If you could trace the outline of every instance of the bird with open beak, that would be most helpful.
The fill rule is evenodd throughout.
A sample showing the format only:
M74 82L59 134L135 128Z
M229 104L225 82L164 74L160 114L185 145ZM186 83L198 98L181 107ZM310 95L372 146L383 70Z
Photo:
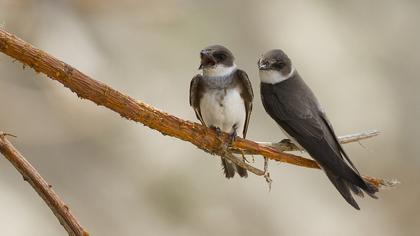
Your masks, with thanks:
M199 68L203 72L194 77L190 84L190 104L193 108L197 117L203 125L213 128L219 133L221 131L229 133L232 142L237 135L241 135L245 139L252 109L253 93L251 84L246 73L238 68L234 62L234 56L226 47L219 45L213 45L203 49L200 53L201 62ZM243 168L222 157L222 165L226 178L233 178L236 172L242 177L247 177L247 171Z

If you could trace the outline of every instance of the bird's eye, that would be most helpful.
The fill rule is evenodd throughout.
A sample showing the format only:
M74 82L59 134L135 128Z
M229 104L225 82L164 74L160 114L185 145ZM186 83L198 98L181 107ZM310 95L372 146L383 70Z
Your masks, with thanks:
M222 53L215 53L214 56L218 61L224 61L222 60L226 59L226 55Z
M276 64L275 62L273 66L278 69L281 69L285 67L287 65L284 63L280 62L276 62Z

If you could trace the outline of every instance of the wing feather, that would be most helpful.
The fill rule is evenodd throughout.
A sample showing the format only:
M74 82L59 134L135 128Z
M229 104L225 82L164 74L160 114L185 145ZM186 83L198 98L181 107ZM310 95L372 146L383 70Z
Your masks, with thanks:
M376 187L366 183L362 178L347 155L339 142L331 124L320 107L316 98L312 92L298 75L294 75L296 76L275 85L261 84L261 92L263 104L269 115L312 156L325 171L331 181L346 200L357 209L360 209L351 195L350 191L360 196L363 195L361 188L372 197L375 197L374 193L378 191Z
M201 96L200 91L202 76L198 74L195 76L194 76L190 83L190 94L189 101L191 108L192 106L196 115L197 119L199 119L202 124L205 125L204 121L201 114L200 103Z
M309 153L320 165L333 171L338 175L344 178L354 178L353 170L345 162L341 154L342 149L332 129L324 119L316 101L311 92L300 93L296 93L296 89L289 89L275 86L286 86L286 81L274 86L267 86L263 89L271 90L264 92L263 101L264 106L273 119Z
M236 77L242 88L241 95L242 99L243 98L246 111L246 117L244 126L243 131L243 138L245 138L247 133L250 117L252 110L252 104L254 95L253 92L252 85L247 75L244 71L238 69L235 73L236 73Z

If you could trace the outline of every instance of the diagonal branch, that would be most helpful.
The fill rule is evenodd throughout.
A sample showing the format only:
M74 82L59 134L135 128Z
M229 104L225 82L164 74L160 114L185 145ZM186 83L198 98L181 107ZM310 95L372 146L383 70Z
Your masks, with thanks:
M14 136L12 135L0 132L0 151L22 175L25 181L27 181L41 197L51 209L56 217L63 226L69 235L76 236L86 236L90 235L86 231L72 214L67 206L52 189L52 186L47 183L37 171L19 152L6 138L6 136Z
M120 92L101 82L95 80L84 74L78 70L43 51L32 46L28 43L5 31L0 28L0 51L32 68L37 72L43 73L52 79L57 81L78 95L78 97L89 100L98 105L106 107L118 113L123 117L143 124L162 133L191 143L197 147L207 152L221 156L225 153L219 149L220 138L226 142L228 141L228 135L223 132L222 137L218 137L214 131L199 124L183 120L179 118L158 110L140 101L138 101ZM238 138L233 145L233 148L245 153L261 155L269 159L273 160L310 168L320 168L315 161L291 154L279 151L272 147L260 144L249 140ZM383 180L372 178L366 179L377 186L380 187Z

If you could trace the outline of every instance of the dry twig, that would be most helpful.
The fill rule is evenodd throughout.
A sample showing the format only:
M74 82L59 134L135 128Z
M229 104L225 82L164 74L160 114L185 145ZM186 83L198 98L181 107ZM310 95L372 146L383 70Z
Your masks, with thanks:
M0 132L0 151L22 175L25 181L27 181L34 189L50 208L61 224L70 235L75 236L87 236L89 235L77 220L75 216L70 212L69 208L59 197L53 190L51 185L48 184L37 171L19 152L6 138L6 136L14 136L6 133Z
M338 137L339 140L341 144L345 144L353 142L357 142L366 139L374 137L378 135L379 135L379 131L373 130L374 131L369 131L346 135ZM285 140L276 143L268 142L257 142L258 144L272 147L278 151L280 152L289 151L304 151L290 142L285 142Z
M104 106L118 113L123 117L143 124L164 134L192 143L197 147L207 152L221 156L225 154L219 147L219 138L214 131L199 124L183 120L179 118L158 110L140 101L138 101L114 89L103 83L93 79L67 64L1 29L0 30L0 51L6 54L39 72L59 82L72 91L80 98L87 99L101 106ZM257 154L273 160L310 168L320 168L315 161L277 150L276 148L254 142L249 140L238 138L233 145L233 149L237 152L243 152L247 154ZM370 177L365 179L380 188L385 180ZM226 143L228 140L228 135L224 132L221 137Z

